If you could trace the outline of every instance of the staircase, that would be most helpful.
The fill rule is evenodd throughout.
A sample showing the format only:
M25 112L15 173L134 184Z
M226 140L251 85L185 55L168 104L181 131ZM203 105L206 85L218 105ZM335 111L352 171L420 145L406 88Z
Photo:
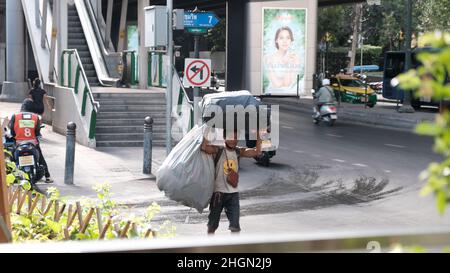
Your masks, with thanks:
M89 83L91 87L100 85L92 58L89 49L82 27L75 5L69 5L68 10L68 49L77 49L79 55Z
M96 92L94 89L94 98L101 104L97 118L96 137L97 147L143 147L143 130L145 117L150 116L154 119L153 130L153 146L164 146L166 134L165 121L166 112L165 97L165 92L155 92L151 91L145 92L134 92L128 89L128 92L118 92L110 91Z

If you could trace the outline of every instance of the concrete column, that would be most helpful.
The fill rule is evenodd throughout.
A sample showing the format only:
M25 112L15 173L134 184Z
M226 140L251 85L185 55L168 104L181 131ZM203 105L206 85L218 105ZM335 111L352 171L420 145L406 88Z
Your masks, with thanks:
M117 52L120 52L124 50L125 49L126 37L126 26L127 18L128 4L128 0L122 0L122 5L120 23L119 32L119 36L117 48Z
M226 34L227 43L226 48L227 54L226 85L227 90L239 90L243 88L244 74L242 69L244 66L244 55L245 35L246 31L245 24L245 18L246 6L245 1L227 1L227 21Z
M58 30L57 37L57 49L56 64L58 68L58 76L61 77L61 66L60 68L61 62L60 62L62 54L62 51L68 48L68 0L59 0L56 2L59 2L58 7L59 15L57 18L57 26Z
M145 46L145 17L144 8L150 5L150 0L138 0L138 18L139 40L139 87L142 89L146 89L148 80L148 64L147 66L148 58L148 50Z
M41 31L41 46L42 48L46 48L46 40L47 30L48 12L48 0L44 0L43 3L42 11L43 15Z
M112 0L108 0L107 11L107 15L106 28L104 40L106 46L109 47L109 46L111 39L112 18L113 10L113 5L114 1Z
M52 8L52 28L50 46L50 50L49 71L49 80L52 82L56 82L57 80L56 76L55 76L53 67L55 67L55 62L57 58L57 50L56 50L58 31L58 16L59 14L58 9L59 1L53 1Z
M97 9L97 17L98 25L101 26L101 20L102 22L101 18L103 18L102 7L102 0L96 0L97 6L96 5Z
M6 64L5 59L6 55L5 53L6 48L5 41L5 37L6 33L4 29L5 23L5 16L4 11L0 11L0 25L3 27L0 27L0 90L1 92L1 87L6 78L5 79L6 73Z
M6 62L6 81L3 85L2 95L0 96L0 100L5 101L15 101L20 102L26 97L28 86L25 80L25 73L26 69L25 60L25 23L21 1L13 0L6 0L6 56L8 56Z

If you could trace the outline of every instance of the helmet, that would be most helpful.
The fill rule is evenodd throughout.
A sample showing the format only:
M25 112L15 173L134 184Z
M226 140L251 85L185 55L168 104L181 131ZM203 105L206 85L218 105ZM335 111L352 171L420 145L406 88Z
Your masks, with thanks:
M322 85L325 86L329 86L330 84L330 80L329 79L325 79L322 81Z
M32 100L30 99L25 99L22 104L21 108L21 112L33 112L34 109L33 109L34 104Z

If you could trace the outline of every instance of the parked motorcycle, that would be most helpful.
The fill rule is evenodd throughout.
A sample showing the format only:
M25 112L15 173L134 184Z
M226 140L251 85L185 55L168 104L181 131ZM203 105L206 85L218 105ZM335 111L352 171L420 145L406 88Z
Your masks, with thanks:
M32 189L36 189L37 191L35 184L44 177L45 173L45 167L39 164L40 153L39 151L33 142L23 142L17 145L15 143L14 139L5 131L3 139L3 146L9 153L4 154L9 157L11 153L12 156L10 160L15 163L17 168L28 175Z
M45 171L45 167L39 164L40 154L37 148L34 143L28 142L23 142L16 146L14 153L14 159L18 168L29 176L32 187L35 184L44 177Z
M321 122L325 122L328 126L332 127L338 119L337 114L337 108L335 104L332 103L321 105L320 112L318 112L317 107L314 107L313 110L314 111L313 122L318 125Z

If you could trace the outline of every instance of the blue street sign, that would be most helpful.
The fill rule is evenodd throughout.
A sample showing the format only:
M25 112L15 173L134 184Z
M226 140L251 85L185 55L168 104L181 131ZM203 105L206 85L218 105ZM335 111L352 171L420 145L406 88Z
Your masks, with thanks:
M213 28L219 21L219 20L215 14L216 13L210 12L203 12L199 13L193 12L185 12L184 17L184 24L185 28Z

